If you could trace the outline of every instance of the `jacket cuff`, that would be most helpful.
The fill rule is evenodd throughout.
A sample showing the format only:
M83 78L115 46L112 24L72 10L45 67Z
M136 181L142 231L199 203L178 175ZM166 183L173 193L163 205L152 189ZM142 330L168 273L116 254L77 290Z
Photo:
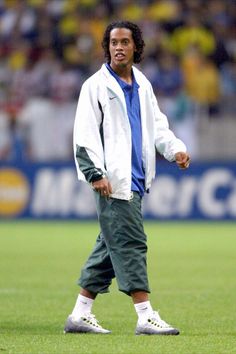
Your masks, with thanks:
M106 176L103 172L97 171L96 170L96 174L95 172L90 179L90 181L88 182L92 183L100 180L106 177Z

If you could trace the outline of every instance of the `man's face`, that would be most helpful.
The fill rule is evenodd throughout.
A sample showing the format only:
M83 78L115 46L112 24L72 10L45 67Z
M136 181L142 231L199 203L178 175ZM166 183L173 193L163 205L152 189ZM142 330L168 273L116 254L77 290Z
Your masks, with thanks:
M136 49L134 41L132 37L132 31L126 28L114 28L110 33L110 37L109 48L111 59L111 67L114 69L124 68L127 66L132 65L133 61L134 53Z

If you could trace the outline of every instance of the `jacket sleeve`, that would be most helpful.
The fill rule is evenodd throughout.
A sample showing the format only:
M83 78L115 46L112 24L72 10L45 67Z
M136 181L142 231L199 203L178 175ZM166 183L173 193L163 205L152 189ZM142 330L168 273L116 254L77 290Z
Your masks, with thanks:
M105 172L104 161L104 151L102 142L101 131L103 115L101 109L101 105L99 104L96 85L92 85L88 79L82 87L80 94L75 117L73 140L74 154L75 162L79 179L84 180L90 183L100 179L104 176Z
M178 152L186 152L186 147L184 143L174 135L174 134L169 128L169 124L167 118L160 110L158 105L157 100L151 87L151 95L154 109L155 119L155 145L158 152L162 155L169 161L175 161L175 154Z

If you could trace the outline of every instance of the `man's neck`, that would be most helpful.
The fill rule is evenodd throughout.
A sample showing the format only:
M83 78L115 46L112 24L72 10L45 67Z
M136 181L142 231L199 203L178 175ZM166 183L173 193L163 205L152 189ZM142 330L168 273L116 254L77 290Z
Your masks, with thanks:
M123 66L117 66L113 67L110 63L110 65L112 69L120 78L121 79L127 83L131 85L132 83L132 67L131 65L122 67Z

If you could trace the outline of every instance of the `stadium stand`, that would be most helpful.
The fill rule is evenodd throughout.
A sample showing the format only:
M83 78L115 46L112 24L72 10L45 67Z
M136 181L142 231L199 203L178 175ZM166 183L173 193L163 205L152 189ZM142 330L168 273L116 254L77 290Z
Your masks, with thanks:
M234 115L236 104L236 2L232 0L146 0L108 0L104 1L92 0L1 0L0 6L0 160L11 161L18 159L25 161L66 161L72 158L71 145L73 122L77 98L83 81L99 67L104 59L100 43L103 32L107 24L114 20L123 19L137 22L142 28L146 44L144 61L140 65L152 83L162 110L168 115L171 125L177 134L186 141L193 159L225 159L235 157L236 123ZM53 134L42 134L46 124ZM219 139L224 142L224 148L219 146ZM44 145L44 151L39 152L40 145Z

